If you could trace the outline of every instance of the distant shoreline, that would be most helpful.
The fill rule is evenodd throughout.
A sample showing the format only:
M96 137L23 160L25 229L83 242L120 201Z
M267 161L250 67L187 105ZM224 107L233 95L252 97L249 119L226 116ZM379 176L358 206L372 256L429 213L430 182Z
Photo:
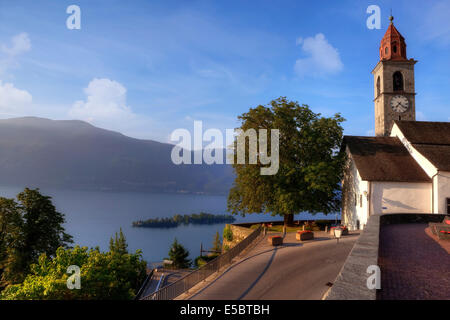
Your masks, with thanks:
M172 217L168 218L155 218L144 220L134 221L132 224L133 227L154 228L175 228L181 225L187 225L191 224L200 225L216 224L225 223L230 223L235 221L235 217L231 215L216 215L202 212L198 214L182 215L177 214Z
M32 189L39 188L42 192L42 190L50 192L55 191L62 191L85 192L97 192L101 193L122 194L150 194L173 195L178 195L201 196L221 196L219 197L227 196L226 192L221 193L209 192L201 192L171 191L162 190L144 189L131 189L109 188L83 187L71 186L73 187L67 186L48 185L22 184L18 185L12 184L0 184L0 188L17 189L19 193L26 187Z

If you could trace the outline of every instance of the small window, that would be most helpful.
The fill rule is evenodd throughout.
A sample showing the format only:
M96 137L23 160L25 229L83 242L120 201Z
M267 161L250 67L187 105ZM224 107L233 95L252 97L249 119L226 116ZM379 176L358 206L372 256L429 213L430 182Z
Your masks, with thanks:
M385 47L385 54L388 54L388 47Z
M396 53L397 51L397 47L395 44L393 47L393 53Z
M395 71L393 75L393 90L396 91L403 91L403 77L401 72L399 71Z
M450 198L448 198L446 199L447 203L447 214L450 214Z
M378 76L376 85L377 93L377 98L380 94L380 76Z
M362 203L363 203L362 199L362 195L360 195L360 207L362 207Z

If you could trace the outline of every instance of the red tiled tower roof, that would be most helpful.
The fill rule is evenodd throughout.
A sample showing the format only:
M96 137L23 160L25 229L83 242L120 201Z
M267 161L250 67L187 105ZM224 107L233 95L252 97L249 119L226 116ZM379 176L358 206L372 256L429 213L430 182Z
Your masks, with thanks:
M394 18L390 15L390 24L380 44L380 60L407 60L406 51L406 44L404 38L395 27L393 23Z

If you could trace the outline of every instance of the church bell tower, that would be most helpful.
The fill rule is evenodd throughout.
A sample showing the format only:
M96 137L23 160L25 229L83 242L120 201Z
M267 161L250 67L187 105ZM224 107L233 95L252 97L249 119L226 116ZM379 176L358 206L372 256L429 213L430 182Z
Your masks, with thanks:
M376 136L389 136L394 120L411 120L415 121L415 97L414 72L414 66L417 61L413 59L407 59L405 39L394 26L393 21L394 17L390 16L390 24L380 44L380 60L372 72L374 76L375 132Z

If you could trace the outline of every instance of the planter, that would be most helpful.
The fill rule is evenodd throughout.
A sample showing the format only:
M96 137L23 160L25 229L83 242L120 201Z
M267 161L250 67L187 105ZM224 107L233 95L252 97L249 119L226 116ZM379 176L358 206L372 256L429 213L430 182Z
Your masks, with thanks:
M350 234L349 233L348 228L344 226L339 227L342 229L342 236ZM330 235L334 236L334 229L338 227L331 227L330 230Z
M280 236L270 236L268 237L268 241L272 246L276 246L284 244L283 243L283 238Z
M304 231L298 231L296 234L296 239L300 241L311 240L315 239L314 238L314 233L312 231L306 230Z

